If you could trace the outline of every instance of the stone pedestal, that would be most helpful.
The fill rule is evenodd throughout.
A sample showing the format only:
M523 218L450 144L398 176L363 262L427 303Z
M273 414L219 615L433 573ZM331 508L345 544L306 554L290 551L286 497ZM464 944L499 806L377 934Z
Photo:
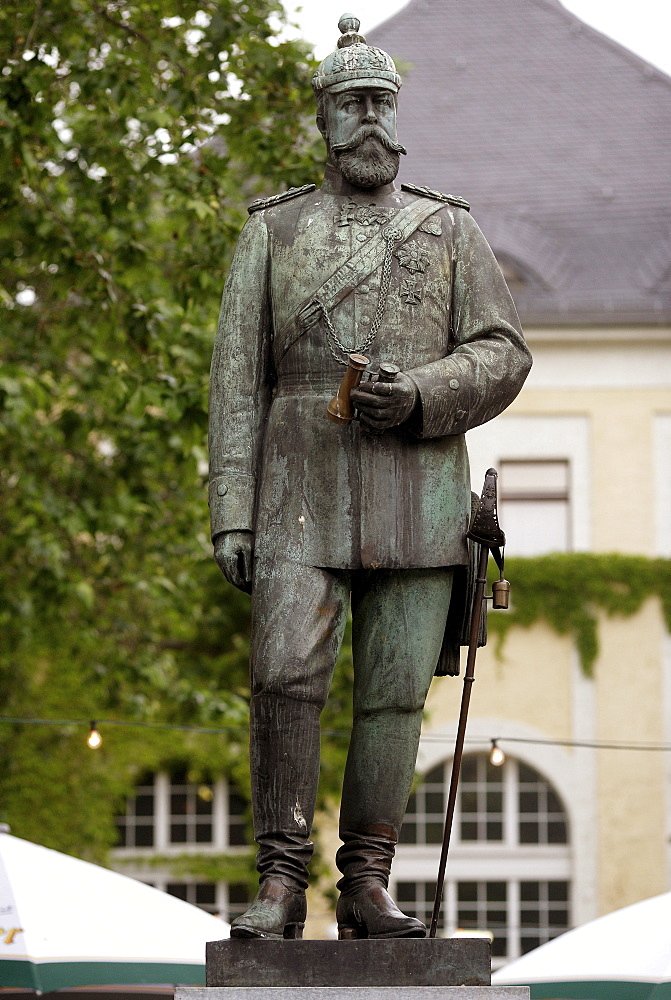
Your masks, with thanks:
M384 940L367 939L344 941L310 940L287 941L230 939L209 943L207 947L206 982L208 987L287 987L294 988L401 987L486 986L491 982L490 943L483 939L396 938Z
M207 947L207 987L179 987L174 1000L529 1000L529 989L525 987L494 987L490 985L490 946L488 941L475 939L410 939L331 941L279 941L233 939L209 943Z

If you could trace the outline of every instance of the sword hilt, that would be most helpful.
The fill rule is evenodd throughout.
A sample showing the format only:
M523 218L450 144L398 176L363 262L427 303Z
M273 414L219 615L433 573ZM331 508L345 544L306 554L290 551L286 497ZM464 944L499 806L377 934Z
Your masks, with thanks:
M505 535L499 524L497 505L497 483L498 475L495 469L491 468L486 472L480 500L473 520L467 535L470 539L490 549L499 549L505 545Z
M498 475L495 469L491 468L486 473L481 496L472 524L467 534L468 538L490 550L500 572L500 579L492 585L492 609L508 610L510 601L510 583L504 578L504 556L502 550L505 545L505 535L500 526L498 519L497 496L497 483Z

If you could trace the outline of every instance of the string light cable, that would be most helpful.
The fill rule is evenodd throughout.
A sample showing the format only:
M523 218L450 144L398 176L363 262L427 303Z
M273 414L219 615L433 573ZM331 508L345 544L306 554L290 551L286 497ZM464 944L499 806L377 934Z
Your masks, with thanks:
M86 744L92 749L98 749L102 744L101 728L110 726L133 728L139 728L211 735L225 735L248 736L248 728L244 726L228 726L210 727L161 722L99 718L86 722L81 719L53 719L0 716L0 724L53 726L85 728L87 733ZM624 742L604 740L592 740L499 736L490 738L473 736L465 738L467 743L481 745L487 742L491 744L490 759L494 756L492 763L499 767L505 760L505 753L498 744L514 744L541 745L604 750L671 752L671 743L649 742ZM428 733L421 736L422 743L454 743L454 736L449 734ZM350 731L324 730L321 736L331 738L350 738Z

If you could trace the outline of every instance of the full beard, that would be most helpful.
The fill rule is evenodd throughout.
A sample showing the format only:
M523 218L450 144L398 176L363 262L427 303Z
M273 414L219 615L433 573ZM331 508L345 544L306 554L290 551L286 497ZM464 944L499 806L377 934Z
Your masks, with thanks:
M357 187L366 188L374 188L393 182L399 170L400 154L406 152L405 148L390 137L377 125L363 125L348 142L333 146L331 150L338 168L346 180Z
M398 174L400 162L400 154L386 149L375 139L368 139L356 149L336 155L336 164L345 179L355 186L368 189L382 186L391 183Z

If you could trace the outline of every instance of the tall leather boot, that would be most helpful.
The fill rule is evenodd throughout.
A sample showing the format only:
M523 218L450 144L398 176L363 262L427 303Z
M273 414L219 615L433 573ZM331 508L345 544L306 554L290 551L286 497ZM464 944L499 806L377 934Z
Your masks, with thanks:
M260 884L256 897L246 912L231 922L231 937L240 938L292 939L302 938L307 909L305 891L291 885L284 879L277 877L269 877Z
M260 884L256 897L246 912L232 921L231 936L250 938L301 938L306 915L305 891L308 884L308 864L314 850L310 838L319 772L319 708L308 703L274 694L259 694L252 697L250 721L250 749L253 809L255 838L259 846L256 862Z
M419 919L405 915L396 905L387 891L390 870L395 851L396 833L393 827L377 823L358 830L340 830L340 837L343 842L336 855L336 863L343 876L336 885L341 894L338 900L336 912L339 939L366 938L426 937L426 927Z

